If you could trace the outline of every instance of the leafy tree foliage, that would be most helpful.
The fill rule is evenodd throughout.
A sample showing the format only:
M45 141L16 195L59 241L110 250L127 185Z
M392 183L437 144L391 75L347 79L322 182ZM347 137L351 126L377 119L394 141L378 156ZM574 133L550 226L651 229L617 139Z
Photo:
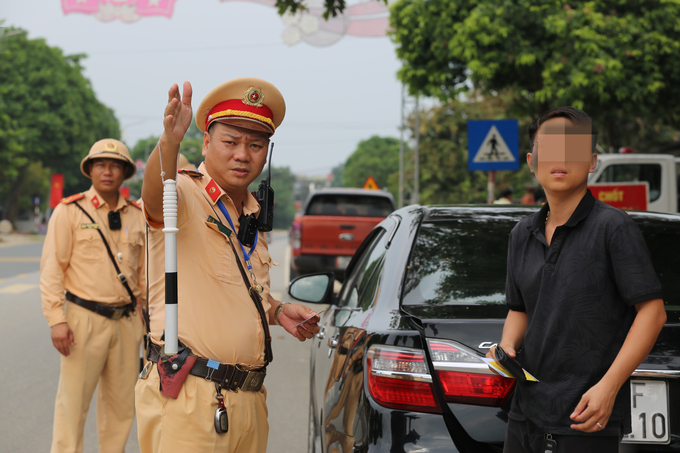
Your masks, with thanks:
M295 183L295 177L289 167L280 167L272 166L271 185L275 192L274 217L274 229L288 229L291 225L296 212L294 202L293 190ZM249 188L252 191L256 191L259 186L261 180L266 180L268 170L266 166L260 178L253 182Z
M388 188L396 200L398 188L390 183L390 176L399 171L399 140L395 138L374 136L357 144L357 148L344 164L343 177L343 187L362 187L369 175L373 177L381 189Z
M611 149L627 144L631 136L631 125L644 124L650 129L665 124L677 125L680 115L680 105L676 102L680 93L680 3L672 1L596 0L583 2L519 0L400 0L391 7L391 23L398 56L404 64L398 75L413 94L436 96L445 101L455 98L459 91L467 89L466 80L484 93L495 94L511 89L514 97L508 113L515 116L535 118L549 108L561 105L572 105L588 112L599 126L603 142Z
M64 56L59 48L48 46L43 39L28 39L24 30L8 28L0 40L0 199L8 200L8 217L15 222L21 205L22 195L35 189L35 185L27 186L27 181L36 175L30 173L31 163L42 163L42 168L65 175L65 195L86 189L91 184L80 172L79 163L94 142L105 137L119 138L120 134L119 125L112 111L97 100L89 81L83 76L80 62L84 55ZM41 198L46 198L47 194L42 192Z
M343 187L344 171L344 162L332 168L331 172L333 176L333 178L330 184L331 187Z

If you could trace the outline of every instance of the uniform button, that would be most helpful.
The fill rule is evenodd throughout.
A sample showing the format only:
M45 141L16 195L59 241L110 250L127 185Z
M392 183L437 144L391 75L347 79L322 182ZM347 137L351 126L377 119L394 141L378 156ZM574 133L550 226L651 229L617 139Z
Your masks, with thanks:
M272 260L271 261L271 257L270 258L269 256L268 261L270 264Z

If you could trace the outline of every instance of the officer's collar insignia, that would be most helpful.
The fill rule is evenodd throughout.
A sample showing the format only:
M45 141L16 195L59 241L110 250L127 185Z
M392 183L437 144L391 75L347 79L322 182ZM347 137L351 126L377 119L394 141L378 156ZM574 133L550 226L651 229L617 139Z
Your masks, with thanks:
M221 194L221 190L220 189L214 181L215 180L211 180L205 187L205 189L212 201L215 202L218 200Z
M95 208L98 208L100 206L100 202L97 196L98 195L94 195L91 200L92 203Z
M115 143L109 142L110 143L106 143L104 147L106 151L117 151L117 146Z
M253 87L249 87L251 88L247 89L242 100L243 104L258 107L262 107L264 104L264 94L259 90Z

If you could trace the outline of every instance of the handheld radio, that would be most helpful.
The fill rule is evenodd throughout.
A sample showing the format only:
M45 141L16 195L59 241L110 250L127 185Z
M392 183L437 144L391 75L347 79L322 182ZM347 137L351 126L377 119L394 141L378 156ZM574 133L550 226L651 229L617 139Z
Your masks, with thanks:
M268 171L268 175L266 180L262 180L256 193L256 198L260 206L260 212L257 221L257 227L259 231L266 232L272 231L273 227L274 205L274 191L271 187L271 181L272 155L274 144L272 141L270 148Z

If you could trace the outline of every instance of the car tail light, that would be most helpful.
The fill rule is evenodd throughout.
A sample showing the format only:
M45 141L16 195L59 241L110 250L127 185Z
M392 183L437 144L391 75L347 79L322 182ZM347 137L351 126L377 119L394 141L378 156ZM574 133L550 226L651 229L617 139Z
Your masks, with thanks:
M440 413L441 409L434 395L431 378L422 350L384 346L372 346L369 350L367 356L367 373L368 387L372 397L380 405L389 408L422 412L435 412Z
M434 367L443 389L447 402L497 407L501 406L512 393L516 380L500 376L490 370L488 366L479 353L456 342L443 340L428 340L430 350Z
M297 222L292 223L291 236L291 246L294 251L299 251L301 248L301 224Z

